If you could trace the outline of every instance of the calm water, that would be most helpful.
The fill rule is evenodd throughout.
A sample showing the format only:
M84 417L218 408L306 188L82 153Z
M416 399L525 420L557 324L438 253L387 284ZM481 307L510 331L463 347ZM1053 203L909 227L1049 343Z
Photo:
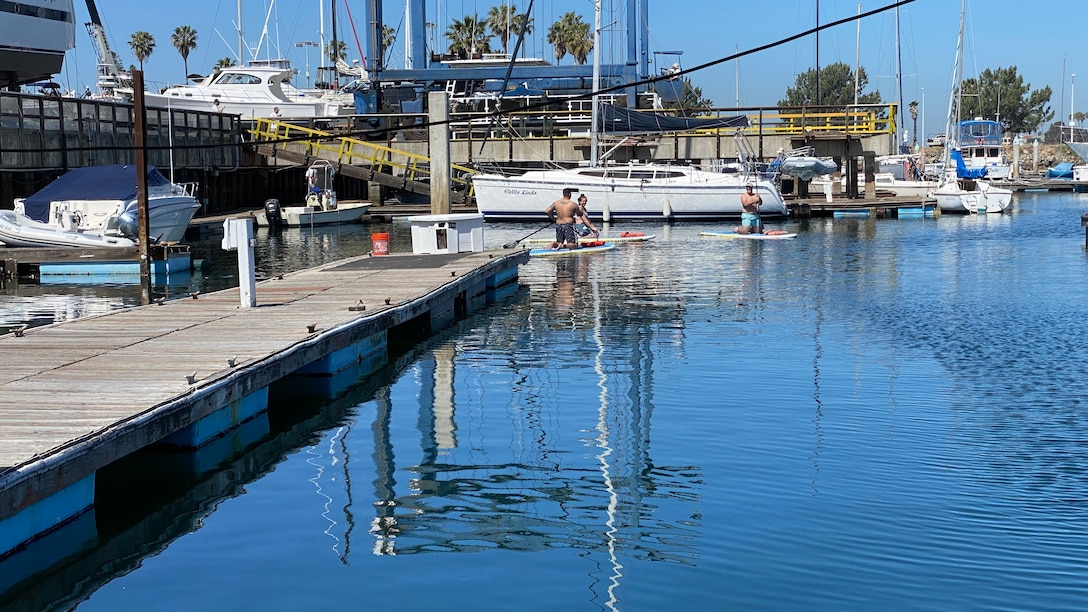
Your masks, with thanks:
M700 239L708 225L644 225L658 240L583 257L532 261L521 268L521 288L503 302L409 349L393 352L385 369L328 401L300 391L299 384L273 386L269 418L244 435L248 448L200 475L177 465L197 459L149 456L101 475L97 548L9 592L7 601L81 610L347 610L394 607L488 610L835 609L1005 609L1080 610L1088 608L1088 298L1088 271L1080 216L1088 207L1088 195L1019 195L1014 215L903 220L821 220L783 224L801 233L795 241L764 242ZM324 235L316 252L297 237L279 243L290 267L310 266L322 251L340 257L370 250L365 226L353 241L345 230ZM486 242L498 245L536 229L531 225L487 225ZM409 229L394 227L394 251L411 249ZM216 264L220 283L228 282L229 266Z

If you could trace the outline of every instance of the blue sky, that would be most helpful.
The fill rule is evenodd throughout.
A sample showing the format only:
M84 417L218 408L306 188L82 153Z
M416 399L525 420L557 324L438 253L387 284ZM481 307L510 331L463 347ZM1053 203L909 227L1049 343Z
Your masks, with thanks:
M1083 93L1076 107L1088 112L1088 54L1076 52L1084 43L1075 32L1075 23L1084 12L1082 0L1050 0L1029 6L1014 0L968 0L964 76L971 77L988 68L1015 66L1033 89L1049 85L1053 89L1052 108L1067 115L1076 99L1075 73L1082 72ZM816 25L816 0L780 0L760 3L732 0L650 1L650 50L683 50L682 66L690 67L797 34ZM235 54L237 2L229 0L192 0L149 4L146 0L95 0L113 46L126 65L136 63L127 45L130 33L144 29L154 36L158 45L144 67L149 87L180 82L184 72L181 58L168 40L178 25L188 25L198 30L198 46L189 57L189 72L207 73L219 58ZM917 0L900 9L901 70L904 102L924 102L924 117L919 120L919 133L941 132L947 111L959 17L960 0ZM719 106L746 106L775 105L799 74L815 66L815 39L808 37L786 45L690 75L694 83ZM329 21L328 0L276 0L268 20L268 38L260 57L286 55L302 73L308 60L294 42L319 39L319 6L325 5L325 21ZM895 101L895 35L893 10L861 21L860 63L869 75L869 90L878 89L885 100ZM530 54L551 59L551 48L542 41L548 25L570 10L593 22L593 0L536 0L533 12L536 31L526 42ZM80 90L95 80L95 57L89 36L80 25L63 72L56 78L62 85ZM858 28L850 23L819 34L820 65L841 61L854 66ZM452 19L475 13L482 16L501 0L426 0L427 20L440 23L439 36ZM269 11L269 1L243 0L243 32L248 46L256 46ZM858 0L819 0L821 24L857 14ZM604 0L606 29L622 28L626 22L623 0ZM385 0L385 24L403 29L404 0ZM339 0L338 27L354 58L358 56L343 2ZM347 5L363 46L364 0L348 0ZM89 20L84 0L74 0L79 25ZM861 1L862 12L888 5L892 0ZM390 66L403 66L402 47L398 40ZM620 42L610 45L606 34L603 61L614 59L610 48L623 48ZM317 64L317 50L310 48L311 72ZM529 0L512 0L523 11ZM326 25L326 38L331 38L331 27Z

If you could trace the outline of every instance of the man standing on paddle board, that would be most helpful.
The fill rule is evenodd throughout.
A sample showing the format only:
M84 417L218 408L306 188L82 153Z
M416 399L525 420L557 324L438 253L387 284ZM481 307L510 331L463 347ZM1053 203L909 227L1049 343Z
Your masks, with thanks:
M741 195L741 204L742 208L741 225L734 230L739 234L762 233L762 226L758 211L759 207L762 203L761 197L754 191L753 184L747 184L745 193Z
M546 209L545 213L552 222L556 223L556 240L548 248L553 250L562 248L575 249L579 247L577 235L574 228L575 221L580 211L578 204L570 199L573 191L571 188L564 188L562 198L554 202Z

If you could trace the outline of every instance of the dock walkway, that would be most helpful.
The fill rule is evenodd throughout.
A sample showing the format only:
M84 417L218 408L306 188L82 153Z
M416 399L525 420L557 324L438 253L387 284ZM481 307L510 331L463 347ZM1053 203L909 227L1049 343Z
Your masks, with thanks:
M238 424L239 403L264 391L264 407L270 382L321 363L333 373L344 361L361 360L363 352L384 354L388 336L428 332L484 306L499 287L516 286L517 268L529 258L526 250L425 255L365 256L258 282L256 308L241 308L238 288L132 308L0 336L0 463L0 559L23 543L93 505L93 476L98 469L139 449L227 415L226 430ZM41 508L42 501L74 496L64 511Z

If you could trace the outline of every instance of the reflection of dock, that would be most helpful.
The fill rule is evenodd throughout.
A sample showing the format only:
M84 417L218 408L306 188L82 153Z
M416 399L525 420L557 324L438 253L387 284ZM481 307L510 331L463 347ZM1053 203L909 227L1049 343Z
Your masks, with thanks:
M85 318L0 336L0 356L7 365L0 375L0 557L33 538L54 529L93 508L96 472L120 458L158 442L189 449L200 447L266 411L270 384L296 371L330 375L386 350L387 341L429 333L488 304L498 289L517 282L518 266L529 258L525 250L357 258L266 280L256 286L257 308L240 308L238 288Z

